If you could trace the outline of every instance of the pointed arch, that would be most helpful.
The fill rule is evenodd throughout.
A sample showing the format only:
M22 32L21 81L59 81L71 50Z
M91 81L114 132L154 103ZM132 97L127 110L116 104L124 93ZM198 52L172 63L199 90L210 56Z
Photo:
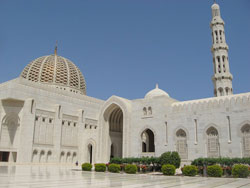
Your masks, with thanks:
M45 163L46 162L45 155L45 151L43 150L40 151L39 162L41 163Z
M142 143L141 148L142 146L141 152L155 152L155 136L152 130L148 128L144 130L141 134L141 145Z
M52 162L52 152L49 150L47 153L47 157L46 161L49 163Z
M77 160L78 162L77 157L77 153L75 152L73 152L72 158L72 162L75 163L76 163Z
M142 127L138 133L138 141L139 145L138 149L138 153L141 153L143 157L144 156L154 156L153 152L154 153L155 153L157 149L155 146L156 146L157 140L157 134L155 130L152 126L146 125ZM151 145L151 150L149 150L149 145L148 146L143 144L143 141L146 141L144 140L143 139L143 133L148 130L149 130L148 132L152 131L150 132L153 132L149 134L151 135L146 134L147 139L151 140ZM150 144L150 142L145 142L145 144L149 144ZM143 150L143 147L147 149Z
M72 160L71 153L72 152L68 151L66 157L66 162L68 163L72 163Z
M65 163L65 152L63 151L61 151L60 156L60 163Z
M241 123L240 128L240 134L241 136L240 135L242 142L242 151L243 157L250 157L250 123L249 121L245 121Z
M206 137L207 152L207 156L210 157L219 157L220 155L220 151L219 134L218 130L214 125L210 125L205 131Z
M32 158L32 162L35 163L39 162L39 158L38 151L36 148L34 151L33 149Z
M90 138L86 143L85 147L85 151L83 152L86 154L85 157L85 161L89 163L95 163L96 161L96 143L94 139Z
M187 133L183 128L179 128L176 132L175 134L175 138L176 142L175 141L176 146L176 150L179 154L181 158L181 160L187 160L188 158L188 154L187 137Z
M129 129L130 117L129 115L131 110L131 106L130 101L126 100L126 99L115 96L112 96L105 102L101 109L101 112L99 118L100 126L101 124L99 131L100 136L99 143L98 145L102 145L104 147L100 147L98 151L98 158L103 160L107 162L110 160L111 148L112 141L110 135L109 129L110 125L110 117L114 110L118 108L120 109L120 112L115 115L116 124L120 124L122 120L122 136L121 140L122 144L122 156L120 157L128 157L130 141L129 138Z
M5 115L2 120L2 124L0 132L0 143L4 143L10 147L11 148L18 148L19 140L20 133L19 135L20 129L20 119L17 113L11 112Z

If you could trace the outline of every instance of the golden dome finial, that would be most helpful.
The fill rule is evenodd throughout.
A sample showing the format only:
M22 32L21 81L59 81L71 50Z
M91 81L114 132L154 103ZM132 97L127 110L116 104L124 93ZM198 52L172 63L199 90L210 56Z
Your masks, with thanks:
M56 41L56 46L55 47L54 54L57 55L57 53L58 41Z

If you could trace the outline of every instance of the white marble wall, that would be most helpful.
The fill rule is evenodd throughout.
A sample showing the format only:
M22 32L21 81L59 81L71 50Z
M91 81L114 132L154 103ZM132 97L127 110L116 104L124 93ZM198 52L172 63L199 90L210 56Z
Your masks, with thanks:
M89 147L92 146L92 162L108 162L110 157L110 149L111 143L109 129L109 116L116 107L120 108L123 114L123 121L122 140L116 139L112 141L117 145L122 141L122 148L116 151L124 157L159 156L165 151L177 151L176 142L176 132L181 128L186 134L187 142L188 159L183 162L187 162L196 158L208 156L207 143L207 129L212 126L218 131L219 155L227 157L243 157L243 148L241 128L246 124L250 124L250 93L197 100L181 102L175 100L167 96L129 100L114 96L110 97L107 101L103 101L89 97L76 95L76 97L70 94L64 94L59 91L50 89L45 90L44 86L35 87L35 85L28 85L17 80L14 80L0 85L0 90L1 108L0 114L1 120L0 129L0 152L6 150L7 144L2 140L7 134L3 127L4 117L8 114L16 114L19 119L19 128L15 135L15 144L7 151L17 152L17 162L22 163L65 163L69 164L77 161L80 163L90 161L90 154ZM141 133L149 128L154 134L154 138L155 152L142 153Z

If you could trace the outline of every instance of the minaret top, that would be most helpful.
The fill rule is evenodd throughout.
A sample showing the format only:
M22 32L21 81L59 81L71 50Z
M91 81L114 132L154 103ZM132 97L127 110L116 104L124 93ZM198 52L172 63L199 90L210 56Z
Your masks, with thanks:
M217 4L215 0L214 3L211 7L212 11L212 16L214 17L219 16L220 18L220 8L218 4Z

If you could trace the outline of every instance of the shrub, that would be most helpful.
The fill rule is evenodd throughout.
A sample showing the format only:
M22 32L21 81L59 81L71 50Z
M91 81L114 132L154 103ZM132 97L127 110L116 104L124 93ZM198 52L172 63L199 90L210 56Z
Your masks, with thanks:
M120 171L120 165L118 164L109 164L108 169L109 172L115 173L119 173Z
M179 152L174 151L173 153L172 151L171 158L172 162L175 167L178 168L180 167L181 159L178 153Z
M92 164L88 163L83 163L82 166L82 170L85 171L91 171L92 167Z
M129 174L135 174L137 170L137 166L132 164L129 164L125 166L125 172Z
M208 176L213 177L221 177L223 173L223 172L222 168L218 165L211 165L213 166L208 166L207 168L207 172Z
M244 178L248 177L249 173L248 166L243 165L239 164L237 164L233 166L232 173L234 177L239 178Z
M180 166L180 164L181 160L179 155L178 152L166 152L162 154L159 159L161 165L167 164L171 164L175 166L175 168L179 168Z
M197 167L193 165L187 165L186 167L185 165L182 171L183 175L188 176L193 176L197 175L198 171Z
M164 175L175 175L175 171L176 169L174 165L168 164L166 164L162 166L161 171L162 171Z
M95 171L98 172L105 172L106 170L106 165L103 163L98 163L100 164L95 164Z
M153 166L159 166L160 163L159 158L160 157L145 157L137 158L133 157L129 158L124 158L114 157L113 159L112 157L109 163L114 164L131 164L135 163L139 165L140 164L148 165L153 164Z

